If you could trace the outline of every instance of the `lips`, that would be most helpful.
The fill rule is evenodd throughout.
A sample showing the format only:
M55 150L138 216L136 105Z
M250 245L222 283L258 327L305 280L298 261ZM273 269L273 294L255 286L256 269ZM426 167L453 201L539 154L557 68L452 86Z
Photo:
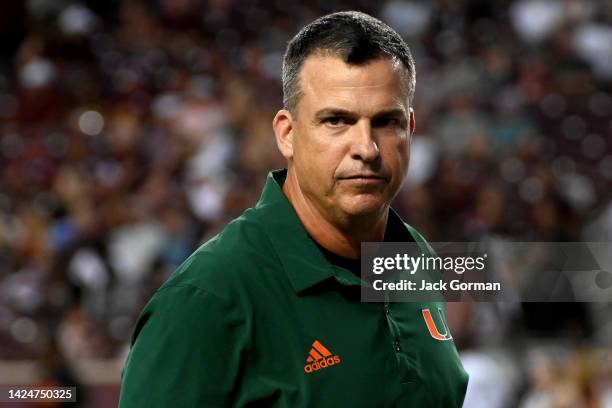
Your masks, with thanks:
M338 178L341 179L349 180L353 179L365 179L382 180L386 180L387 178L380 175L368 174L355 174L357 175L343 176Z

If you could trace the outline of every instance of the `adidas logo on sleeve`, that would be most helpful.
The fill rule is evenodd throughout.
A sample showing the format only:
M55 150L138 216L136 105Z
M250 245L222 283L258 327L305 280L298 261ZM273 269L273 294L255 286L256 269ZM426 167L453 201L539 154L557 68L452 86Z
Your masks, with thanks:
M315 340L312 345L312 347L306 360L308 362L304 367L304 371L307 373L311 373L318 370L330 367L337 364L341 362L340 356L334 355L324 346L317 340Z

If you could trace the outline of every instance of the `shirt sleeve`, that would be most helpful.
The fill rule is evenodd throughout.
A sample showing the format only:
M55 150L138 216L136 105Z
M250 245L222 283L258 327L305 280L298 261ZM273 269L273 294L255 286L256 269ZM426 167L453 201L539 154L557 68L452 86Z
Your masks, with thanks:
M132 339L132 343L122 375L122 383L119 406L123 408L143 407L194 406L223 407L232 405L236 391L243 352L246 348L246 337L244 320L235 305L206 291L191 285L179 286L166 286L158 291L140 315Z

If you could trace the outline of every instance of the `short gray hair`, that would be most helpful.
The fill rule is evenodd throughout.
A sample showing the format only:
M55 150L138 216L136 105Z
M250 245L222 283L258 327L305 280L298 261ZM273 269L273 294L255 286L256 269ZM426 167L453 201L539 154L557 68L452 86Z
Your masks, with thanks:
M297 105L302 95L299 85L299 74L303 64L307 57L316 53L336 55L342 58L345 63L350 64L361 65L380 58L397 58L405 66L410 86L408 102L412 103L416 82L414 61L409 47L398 33L381 21L365 13L354 11L345 11L330 14L319 18L302 28L288 44L283 60L282 73L283 104L285 109L295 114Z

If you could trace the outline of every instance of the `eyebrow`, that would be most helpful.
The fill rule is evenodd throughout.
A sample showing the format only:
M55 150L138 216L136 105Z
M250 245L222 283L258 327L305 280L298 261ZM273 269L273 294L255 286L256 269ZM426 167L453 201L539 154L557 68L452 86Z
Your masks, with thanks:
M403 110L398 108L391 108L393 109L389 109L381 111L375 114L374 117L375 118L389 117L394 118L403 118L407 117L407 113Z
M337 116L344 117L350 117L355 116L355 113L344 109L338 108L324 108L317 111L314 116L315 120L320 120L329 117Z
M352 117L359 116L354 112L340 108L327 107L329 108L324 108L317 111L314 116L315 120L320 120L325 118L334 116L343 117ZM391 117L395 118L398 117L406 117L407 115L405 111L401 109L395 108L391 108L376 113L372 118Z

